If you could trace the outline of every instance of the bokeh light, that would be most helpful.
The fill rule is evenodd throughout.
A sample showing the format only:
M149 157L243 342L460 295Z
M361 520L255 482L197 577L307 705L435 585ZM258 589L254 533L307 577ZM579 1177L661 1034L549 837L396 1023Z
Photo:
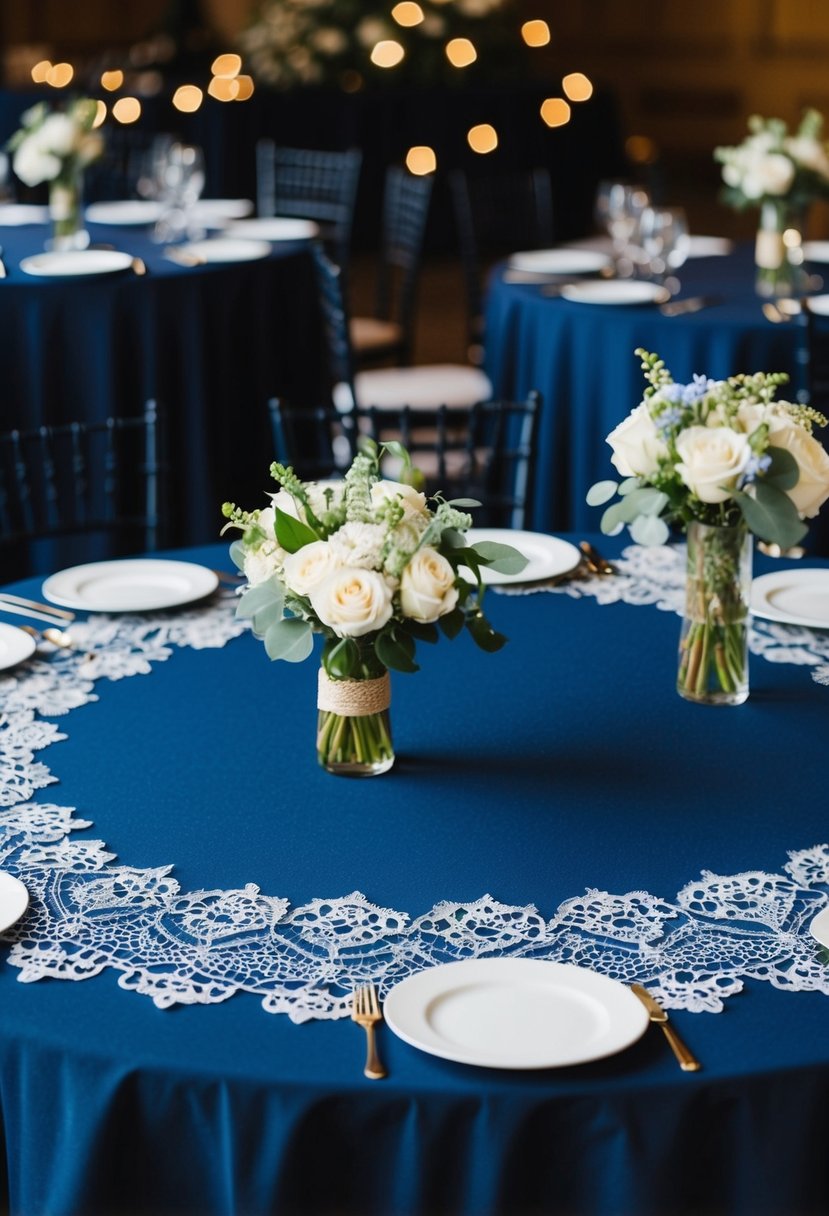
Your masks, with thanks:
M392 17L401 27L413 27L418 25L424 21L424 12L420 5L412 0L401 0L401 2L396 4L390 13Z
M540 47L548 45L551 40L551 35L548 23L545 20L537 19L526 21L521 28L521 35L526 45L530 47Z
M180 86L176 89L172 99L172 103L175 108L182 112L196 112L200 107L203 100L203 91L197 86L188 84Z
M381 68L392 68L401 62L405 54L403 46L395 40L381 40L373 47L370 58L374 65Z
M492 125L484 123L474 126L468 131L467 140L470 147L476 153L484 154L494 151L498 145L498 138L496 130Z
M62 62L53 65L49 70L46 77L46 82L53 87L58 88L62 88L68 86L71 82L74 76L74 69L72 65L66 62Z
M571 119L571 106L562 98L546 98L540 109L541 117L548 127L556 127L564 125Z
M477 52L472 42L466 38L453 38L446 44L445 53L450 63L457 68L464 68L474 63L477 58Z
M108 91L114 91L120 89L124 82L124 74L122 70L118 69L114 69L103 72L100 79L101 86Z
M112 108L112 116L119 122L123 124L129 124L137 121L141 114L141 106L140 102L137 98L128 96L117 99Z
M216 76L211 80L207 90L208 94L215 99L224 102L234 101L238 97L239 89L239 84L237 79Z
M31 68L31 77L34 83L46 83L52 67L51 61L47 60L41 60Z
M414 146L409 149L405 160L406 166L411 173L417 175L425 175L435 172L437 165L436 154L430 146Z
M238 86L238 92L236 96L236 101L243 101L248 99L253 95L255 87L253 79L250 75L242 74L235 79Z
M588 100L593 95L593 85L587 76L580 72L574 72L565 76L562 81L562 87L566 96L573 102L580 102Z
M96 113L92 125L93 129L100 127L105 120L107 113L107 106L105 102L99 99L96 104Z
M221 78L232 79L238 75L242 66L242 61L240 55L233 53L226 53L218 56L213 62L211 69L213 76Z
M625 152L628 159L634 164L653 164L658 158L658 148L654 140L648 136L635 134L628 137L625 143Z

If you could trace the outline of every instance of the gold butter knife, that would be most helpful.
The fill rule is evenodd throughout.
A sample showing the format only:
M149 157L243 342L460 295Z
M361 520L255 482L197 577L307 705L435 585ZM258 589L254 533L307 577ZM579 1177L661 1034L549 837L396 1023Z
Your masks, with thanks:
M663 1031L681 1068L685 1071L697 1071L701 1069L701 1065L673 1027L669 1021L667 1013L646 988L635 982L631 987L631 991L635 994L645 1007L651 1021L659 1025Z

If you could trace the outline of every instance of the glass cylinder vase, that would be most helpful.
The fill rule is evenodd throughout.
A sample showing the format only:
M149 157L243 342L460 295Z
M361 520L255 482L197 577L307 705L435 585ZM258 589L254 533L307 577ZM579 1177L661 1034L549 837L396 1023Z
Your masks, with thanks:
M48 249L58 252L85 249L89 243L89 235L83 225L83 176L81 170L75 166L64 168L58 176L49 183L49 215L52 232L51 239L47 244Z
M752 566L752 535L743 523L728 528L690 521L687 530L686 604L680 639L677 690L686 700L713 705L739 705L749 696L748 645L749 612Z
M755 241L756 290L759 295L766 298L783 298L791 296L799 290L803 276L802 219L782 200L764 202L761 206L759 223Z
M373 776L388 772L395 760L390 727L390 680L387 672L377 678L334 680L321 667L319 672L318 693L317 754L320 765L334 775L355 776Z

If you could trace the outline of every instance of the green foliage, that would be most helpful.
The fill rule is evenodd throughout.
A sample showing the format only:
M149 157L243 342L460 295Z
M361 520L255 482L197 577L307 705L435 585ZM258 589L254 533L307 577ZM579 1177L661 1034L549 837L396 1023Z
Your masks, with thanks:
M276 519L276 538L280 546L288 553L295 553L306 545L319 539L318 534L306 524L276 507L275 515Z

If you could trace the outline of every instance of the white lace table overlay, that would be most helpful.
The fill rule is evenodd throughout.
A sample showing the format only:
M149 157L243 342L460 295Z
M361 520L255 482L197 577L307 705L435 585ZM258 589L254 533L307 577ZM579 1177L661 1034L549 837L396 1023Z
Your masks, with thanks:
M470 903L442 902L420 917L374 905L358 891L291 909L286 899L263 894L253 883L240 890L182 891L168 866L143 870L118 864L102 841L74 838L73 832L92 826L69 807L31 800L34 793L58 780L35 755L68 735L48 720L96 699L95 681L150 674L153 662L168 661L178 647L217 648L243 632L230 597L187 612L149 617L99 617L72 626L77 649L37 658L0 678L0 867L21 877L32 897L26 916L3 936L12 944L9 958L25 983L47 977L80 980L114 969L123 988L150 996L157 1006L218 1003L241 991L257 994L268 1013L287 1013L294 1022L347 1016L353 985L371 978L385 992L397 981L428 966L459 959L509 955L582 964L625 982L644 981L670 1008L714 1012L750 978L784 989L829 993L828 957L807 932L808 922L829 899L829 843L791 853L780 874L753 872L724 876L706 873L669 899L642 892L618 894L592 890L563 902L549 921L532 906L509 906L487 895Z
M686 571L686 551L684 545L648 547L633 545L625 548L620 559L613 559L619 572L616 576L594 576L555 586L499 586L493 589L501 594L516 595L550 593L579 598L590 595L601 605L621 602L633 605L655 605L658 609L682 615L685 601ZM749 650L769 661L810 667L811 678L820 685L829 686L829 632L773 622L753 617L749 634Z

